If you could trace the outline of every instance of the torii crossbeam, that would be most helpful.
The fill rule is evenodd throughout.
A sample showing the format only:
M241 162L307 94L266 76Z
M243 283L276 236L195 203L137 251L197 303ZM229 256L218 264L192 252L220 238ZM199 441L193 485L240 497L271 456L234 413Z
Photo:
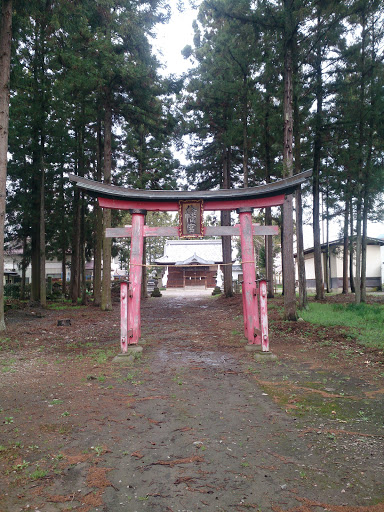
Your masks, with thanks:
M208 191L141 190L105 184L73 175L68 176L82 190L92 196L97 197L100 206L104 208L129 210L132 215L132 226L120 228L110 228L106 230L106 237L131 237L130 273L129 284L122 285L121 300L121 351L126 354L129 346L137 346L141 333L140 305L141 297L143 242L145 236L221 236L225 235L240 236L242 253L244 333L250 345L259 345L263 352L269 352L268 325L266 299L266 281L258 283L256 277L253 244L253 235L278 235L278 226L259 226L252 223L252 208L262 208L282 205L287 195L291 194L312 175L310 171L260 186L238 189L224 189ZM237 210L241 224L234 226L202 227L202 215L202 211ZM144 224L146 211L180 211L180 227L149 227ZM258 297L260 301L261 319L259 314Z

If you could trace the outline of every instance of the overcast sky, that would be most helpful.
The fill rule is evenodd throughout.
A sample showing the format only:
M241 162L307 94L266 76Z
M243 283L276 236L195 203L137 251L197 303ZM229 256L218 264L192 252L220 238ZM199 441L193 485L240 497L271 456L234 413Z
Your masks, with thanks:
M156 31L157 37L152 42L154 50L161 62L165 64L164 74L180 74L184 72L188 69L188 62L181 54L182 49L188 44L192 44L193 36L192 22L197 16L197 10L185 6L183 12L179 12L177 8L177 0L171 0L169 3L172 9L172 16L170 20L167 24L159 25ZM186 0L184 4L190 4Z
M197 10L190 7L191 0L186 0L183 2L187 5L181 13L177 8L178 0L169 0L172 11L172 16L170 20L167 24L159 25L157 31L157 37L152 42L153 48L159 59L164 64L164 75L173 74L179 75L188 70L189 62L181 54L182 49L187 45L193 43L193 32L192 25L193 21L197 16ZM372 237L384 236L384 223L379 223L375 224L369 223L368 230L368 235ZM332 221L330 228L330 241L337 238L341 226L338 222ZM305 246L310 247L313 243L311 226L306 225L304 229L305 233ZM176 155L183 161L184 159L182 154ZM199 4L200 0L195 0L193 4ZM308 217L306 221L311 221Z

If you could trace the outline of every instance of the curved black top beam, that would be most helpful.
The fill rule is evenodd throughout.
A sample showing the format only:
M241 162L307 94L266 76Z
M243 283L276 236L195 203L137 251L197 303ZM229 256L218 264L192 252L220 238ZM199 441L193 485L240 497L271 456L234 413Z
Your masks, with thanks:
M270 197L279 194L291 194L312 175L312 171L308 171L275 182L253 187L234 189L205 190L201 191L160 190L132 189L124 187L106 184L71 174L69 175L69 179L77 184L78 187L93 196L124 200L161 201L173 201L199 199L208 200L219 200L223 201L228 200Z

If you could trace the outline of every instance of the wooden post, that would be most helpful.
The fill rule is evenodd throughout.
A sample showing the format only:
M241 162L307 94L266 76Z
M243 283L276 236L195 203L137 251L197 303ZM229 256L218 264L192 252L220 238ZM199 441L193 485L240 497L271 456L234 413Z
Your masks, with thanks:
M141 334L141 315L140 311L141 297L142 264L144 232L144 221L146 210L130 210L132 217L131 251L130 260L130 285L128 289L128 345L137 344Z
M259 329L259 321L256 285L256 278L253 243L252 212L252 208L240 208L238 211L240 219L240 230L242 257L243 281L243 288L245 308L244 313L247 324L247 338L250 344L261 344Z
M267 283L265 280L261 280L259 286L260 313L261 334L262 348L262 352L268 352L269 350L268 322L267 303Z
M120 288L120 298L121 320L121 349L122 353L127 353L128 337L128 282L122 280Z

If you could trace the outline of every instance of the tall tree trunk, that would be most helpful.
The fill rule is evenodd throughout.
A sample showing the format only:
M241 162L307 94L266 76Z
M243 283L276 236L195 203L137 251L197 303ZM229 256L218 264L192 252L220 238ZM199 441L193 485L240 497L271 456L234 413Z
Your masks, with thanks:
M80 275L81 245L80 239L81 235L81 197L79 189L75 186L74 191L73 208L73 223L72 242L71 265L71 271L70 294L72 303L77 304L80 293ZM80 145L78 140L80 136L78 130L75 131L76 147L76 172L79 176L82 168L79 164L80 160Z
M81 218L81 210L80 191L76 186L74 190L73 211L74 214L73 219L73 231L72 242L71 265L71 271L70 294L72 303L76 304L79 297L80 265L80 248Z
M368 199L366 196L364 201L363 216L363 222L362 245L362 252L361 275L361 301L366 303L366 290L367 286L366 277L367 255L367 232L368 210Z
M27 259L26 255L27 251L27 237L23 236L22 244L22 248L23 254L21 264L21 269L22 273L20 291L20 298L21 300L25 300L25 295L26 295L25 291L26 287L26 277Z
M41 146L42 157L41 168L41 174L40 197L40 215L39 224L40 222L39 231L39 249L40 255L39 259L40 271L40 294L40 305L45 308L46 304L46 276L45 265L46 261L45 256L45 190L45 167L43 155L44 147L44 140L42 137Z
M353 211L353 206L352 197L350 200L350 229L349 252L349 267L350 279L350 283L351 293L355 293L354 267L354 234Z
M231 236L222 236L223 267L224 295L227 297L233 297L232 276L232 257ZM223 189L230 189L230 179L231 157L231 147L224 148L223 163ZM221 226L230 226L231 222L230 211L226 210L221 212Z
M62 256L61 254L62 262L62 293L63 297L65 297L67 292L66 275L66 248L64 247L63 246L61 250L62 252Z
M325 298L324 291L321 249L320 226L320 175L321 161L322 139L323 107L322 63L321 42L320 38L316 49L315 64L316 86L316 98L317 108L315 120L314 151L313 149L313 227L314 249L314 261L316 289L316 300L322 300ZM317 23L320 28L320 17L319 13Z
M49 87L47 80L46 63L46 40L47 18L50 8L50 2L47 1L45 15L41 18L37 19L34 27L33 56L33 97L36 110L33 118L32 141L32 175L31 198L34 213L31 223L32 278L31 299L38 302L44 307L46 303L45 262L45 142L46 138L47 98Z
M267 289L267 298L274 298L274 277L273 254L273 239L271 235L267 235L265 238L265 255L266 267ZM271 208L269 207L265 209L265 225L272 225L272 215Z
M330 257L329 234L329 194L328 177L327 175L326 198L326 262L325 266L326 284L326 289L327 293L331 293L332 284L331 286L330 263Z
M42 142L35 140L37 146L34 151L33 162L33 168L31 202L32 200L34 215L32 216L31 229L31 262L32 266L31 279L31 298L32 302L39 302L43 307L46 301L45 284L45 226L44 209L45 198L44 194L45 184L45 179L43 159L42 153L43 149Z
M86 266L85 243L85 207L84 194L82 191L81 202L81 236L80 240L81 254L81 299L82 306L87 304L87 298L86 275Z
M364 122L364 118L365 112L363 111L366 98L366 84L365 80L366 72L365 66L366 38L367 34L366 27L366 14L363 6L362 15L362 37L361 60L360 71L361 69L359 108L360 108L359 117L359 150L356 190L356 267L355 290L355 303L358 304L361 302L361 265L362 243L362 223L363 179L363 153L365 145Z
M96 238L94 251L93 284L93 288L94 306L101 307L101 279L102 255L103 233L103 215L101 207L96 202L95 205L96 219L95 238ZM97 126L97 135L96 158L96 180L100 182L102 178L102 158L101 160L102 148L101 121L98 117Z
M105 230L111 226L111 210L106 207L103 211L103 228L104 232L103 243L103 270L102 287L101 310L112 310L111 289L111 238L107 238L105 235ZM110 92L109 89L106 93L105 109L104 128L104 183L109 184L111 183L112 158L112 108L111 103Z
M366 280L367 268L367 232L368 212L371 206L370 197L370 178L373 152L373 142L374 132L376 128L375 118L376 102L377 96L375 93L375 73L374 71L376 67L376 40L375 23L373 20L371 28L371 64L369 68L370 78L370 101L369 124L369 129L367 141L368 152L366 164L364 170L363 208L363 223L362 246L362 257L361 280L361 301L366 303L366 298L367 284Z
M270 184L271 179L272 161L271 156L270 123L270 110L271 96L268 90L269 84L266 85L267 89L265 105L264 126L264 141L266 182ZM274 283L273 238L270 234L265 237L265 251L266 267L267 289L267 294L268 298L274 298ZM265 208L265 225L272 225L272 212L271 207Z
M301 188L298 188L295 193L296 213L296 242L299 295L299 309L304 309L308 308L308 303L306 281L305 259L304 252L303 223L303 212ZM294 73L293 104L293 125L294 147L294 166L295 174L301 173L301 151L300 134L301 128L299 104L298 91L298 73L297 42L295 37L293 59Z
M244 188L248 187L249 180L248 169L248 97L247 78L246 74L243 79L244 90L243 107L243 170Z
M284 61L284 128L283 151L283 167L284 177L288 177L293 175L293 60L292 5L288 0L284 0L285 9L287 18L285 30ZM293 194L287 196L283 206L283 277L284 299L284 315L287 320L297 320L296 306L295 283L295 273L293 251Z
M62 164L62 169L60 179L59 188L60 203L62 211L61 228L60 241L61 249L62 271L62 294L64 298L66 294L66 261L67 239L66 231L65 210L65 205L64 182L64 173L63 175L64 164Z
M305 257L304 252L303 230L302 228L303 224L302 213L303 210L302 205L302 199L301 188L297 188L295 196L296 204L296 225L297 247L298 274L299 290L299 309L308 309L308 300L306 282Z
M10 67L12 32L12 0L2 0L2 10L0 24L0 332L6 329L4 317L4 234L6 203L6 188L7 166L8 138L9 114L9 102L10 88L9 84L10 76Z
M342 293L347 295L348 291L348 238L349 216L349 200L347 197L345 204L344 218L343 237L343 284Z
M361 267L362 229L362 209L361 198L357 198L356 207L356 237L355 270L355 303L358 304L361 302Z

